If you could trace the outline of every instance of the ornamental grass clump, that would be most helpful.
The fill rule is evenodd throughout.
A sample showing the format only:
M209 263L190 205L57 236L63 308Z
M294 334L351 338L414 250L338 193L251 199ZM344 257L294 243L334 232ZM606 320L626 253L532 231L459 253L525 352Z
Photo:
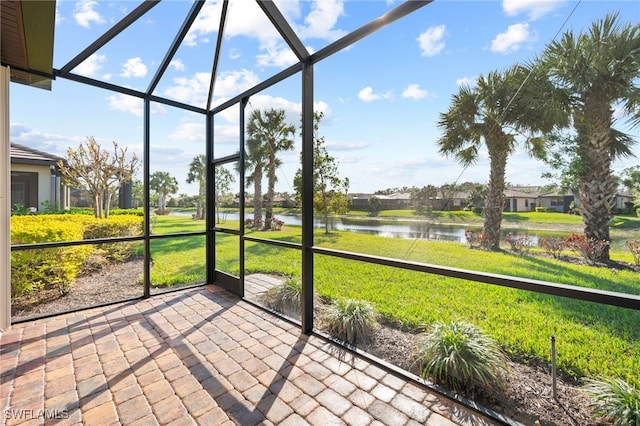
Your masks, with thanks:
M291 316L299 316L301 303L302 284L300 280L296 278L291 277L273 287L266 292L263 301L268 307L278 312Z
M508 360L506 356L494 341L482 331L471 324L461 321L446 324L436 323L429 332L419 340L417 364L418 362L421 376L456 392L462 391L471 396L480 390L492 392L499 391L502 387L502 373L507 370Z
M612 421L615 426L635 426L640 425L640 389L620 379L614 378L605 378L601 379L586 379L586 385L584 389L591 398L590 407L592 409L593 415L601 419Z
M343 300L337 300L324 309L322 316L322 321L330 335L349 344L367 343L378 325L377 320L377 315L371 304L363 300L345 299Z

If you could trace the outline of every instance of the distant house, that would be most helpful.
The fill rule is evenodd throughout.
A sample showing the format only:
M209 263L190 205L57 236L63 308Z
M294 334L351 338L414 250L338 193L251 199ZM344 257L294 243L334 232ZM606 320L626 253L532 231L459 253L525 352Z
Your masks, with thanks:
M523 191L519 189L514 189L509 188L505 190L505 199L504 212L523 212L534 211L537 204L538 197L538 193L534 191Z
M356 210L362 210L366 211L369 210L369 201L372 197L376 197L379 201L379 209L382 210L406 209L411 207L411 200L410 193L396 193L387 195L359 193L350 195L351 209Z
M63 209L69 209L70 192L68 187L63 184L60 171L57 164L59 160L65 161L63 158L14 143L10 143L11 178L11 205L12 209L17 205L34 210L43 210L46 204Z
M560 212L564 213L568 213L571 209L571 205L575 200L575 196L572 194L564 194L557 192L551 192L547 193L538 195L538 206L547 208L550 211Z
M634 197L632 193L626 192L618 192L615 197L614 202L614 208L618 209L623 212L627 212L629 209L627 203L633 203Z
M462 210L468 205L469 193L464 191L455 191L447 194L446 198L439 196L431 200L431 208L434 210L443 211Z

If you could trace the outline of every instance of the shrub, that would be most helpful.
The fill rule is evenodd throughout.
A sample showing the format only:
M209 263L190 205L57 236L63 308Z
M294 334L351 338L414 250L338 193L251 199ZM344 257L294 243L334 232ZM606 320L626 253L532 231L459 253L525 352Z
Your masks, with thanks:
M539 213L549 212L550 211L549 208L541 206L537 206L539 207L535 207L535 211Z
M301 303L302 282L299 279L291 277L286 279L285 281L273 287L266 292L263 298L265 305L278 312L280 312L290 316L299 316Z
M566 247L564 238L560 237L545 237L538 240L538 246L544 250L548 254L557 259L561 256L562 252Z
M47 215L38 215L16 216L11 218L11 245L49 242L74 241L88 239L140 235L142 231L142 217L137 215L120 215L106 219L98 219L90 215L79 214L75 215L51 214ZM14 250L11 255L12 264L11 269L12 300L40 290L56 289L60 294L66 294L92 252L91 245L23 250ZM121 261L131 256L137 243L133 242L101 243L93 253L103 256L112 261Z
M377 316L372 306L369 302L362 300L347 299L343 300L337 300L324 310L322 316L322 320L329 334L349 344L356 344L360 342L366 343L372 335L377 326Z
M632 240L627 242L627 245L631 251L633 255L635 265L640 266L640 240Z
M484 233L485 232L468 229L465 232L465 237L470 248L479 247L484 245L486 241L486 237Z
M612 378L606 379L586 379L587 384L584 389L589 395L591 399L590 406L595 416L600 418L604 418L612 421L614 425L640 425L640 389L620 379Z
M84 232L84 239L90 239L111 238L127 236L134 236L142 234L142 217L135 215L118 215L111 216L107 219L99 219L93 218L86 220L86 226ZM97 249L108 259L116 262L120 262L133 256L135 248L138 243L134 242L118 242L116 243L107 243L99 244Z
M257 222L250 218L246 218L248 219L245 219L245 228L258 229L260 229L263 225L263 221L262 219L258 219Z
M42 290L54 289L61 294L67 294L83 263L92 249L88 246L72 246L65 247L24 250L14 250L11 254L11 278L12 300ZM46 242L82 240L84 226L82 221L72 220L61 220L53 215L14 216L11 221L11 245L30 244Z
M430 332L420 339L418 346L418 356L417 361L420 368L421 376L426 379L431 378L434 382L454 391L465 391L472 396L476 390L482 389L490 391L498 391L502 386L501 373L507 369L507 357L497 345L486 335L482 331L471 324L461 321L446 324L438 323L433 326Z
M271 229L274 230L278 231L281 230L283 225L284 225L284 221L278 219L274 217L273 216L270 220L271 225Z
M609 242L604 240L587 239L584 235L572 234L572 235L564 238L565 246L576 253L581 255L588 264L595 264L600 258L605 249L609 246Z
M528 253L532 245L532 241L528 235L517 235L513 236L509 233L505 238L505 242L510 243L511 250L517 253Z

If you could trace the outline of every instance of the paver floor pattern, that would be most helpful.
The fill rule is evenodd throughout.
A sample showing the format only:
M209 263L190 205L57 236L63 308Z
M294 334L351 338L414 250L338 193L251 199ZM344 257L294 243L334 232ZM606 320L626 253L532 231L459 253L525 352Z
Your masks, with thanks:
M487 420L412 382L404 380L359 357L341 352L339 347L318 337L301 334L297 326L267 313L214 285L170 293L142 300L17 324L0 335L0 403L3 408L2 420L5 424L162 425L255 425L259 424L304 425L350 424L355 425L425 425L491 424Z

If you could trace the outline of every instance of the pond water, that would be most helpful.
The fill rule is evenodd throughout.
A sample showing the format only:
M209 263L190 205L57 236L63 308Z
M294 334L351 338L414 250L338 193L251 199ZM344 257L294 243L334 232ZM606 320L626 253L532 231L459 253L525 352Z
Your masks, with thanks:
M330 218L332 229L380 236L392 238L421 239L459 242L466 243L465 231L469 226L434 224L418 221L393 221L381 219L370 219L342 217ZM302 220L300 216L276 215L277 218L284 221L286 225L301 226ZM239 220L239 213L223 213L221 217L233 221ZM522 234L522 230L508 229L502 228L503 239L509 232L513 235ZM314 227L320 229L325 227L324 221L318 217L314 218ZM527 231L528 235L532 244L537 244L537 237L533 231ZM190 215L190 213L173 212L170 214L183 215ZM473 228L480 230L481 226L477 226Z

